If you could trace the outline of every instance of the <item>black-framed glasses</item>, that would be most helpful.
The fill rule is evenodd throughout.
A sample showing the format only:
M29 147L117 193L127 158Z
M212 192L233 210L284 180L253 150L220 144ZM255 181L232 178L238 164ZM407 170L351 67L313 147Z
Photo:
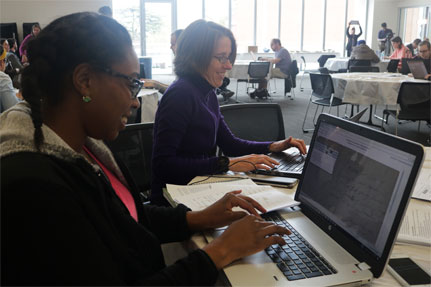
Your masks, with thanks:
M103 71L111 76L116 77L122 78L126 79L129 82L128 86L131 93L131 99L133 99L133 100L137 98L137 96L144 85L144 82L137 79L121 73L114 71L113 70L108 68L104 68Z
M215 58L222 64L224 65L225 64L229 61L231 63L232 63L230 58L229 57L221 56L212 56Z

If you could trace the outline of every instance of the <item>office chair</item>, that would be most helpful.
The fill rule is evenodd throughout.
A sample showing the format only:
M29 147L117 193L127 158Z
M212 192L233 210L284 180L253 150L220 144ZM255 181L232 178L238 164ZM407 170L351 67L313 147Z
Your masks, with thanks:
M151 189L151 162L153 138L153 127L154 123L140 123L138 124L131 124L126 126L126 129L122 130L114 141L106 142L107 145L110 149L120 166L124 167L130 171L131 178L126 178L127 181L136 184L144 203L145 202L149 201L149 196Z
M306 61L304 57L305 56L301 56L301 60L303 61L304 67L303 72L300 83L300 90L301 92L305 90L304 89L302 86L303 79L305 74L316 73L320 71L316 70L307 70L306 67Z
M288 92L291 92L291 99L292 101L295 97L295 93L294 88L296 88L296 77L299 72L298 66L296 60L293 60L290 65L288 69L288 78L285 78L284 81L284 95L285 97Z
M319 74L311 73L310 78L312 90L309 101L304 118L302 128L303 132L306 133L315 129L305 129L305 125L310 105L312 103L316 105L316 110L313 119L313 124L316 125L316 117L319 106L322 106L322 114L324 107L329 107L328 113L330 113L332 107L337 105L337 116L339 116L339 106L346 103L342 103L341 99L333 97L334 89L332 79L329 74Z
M400 60L398 59L391 59L389 63L388 62L387 71L388 72L394 73L397 72L397 68Z
M248 84L252 84L253 89L254 88L256 83L257 84L267 77L268 75L271 63L266 61L264 62L250 62L248 68L248 78L246 79L238 79L237 81L236 94L236 100L238 103L237 99L238 95L238 83L240 82L244 82L248 83L246 89L248 95L249 93L249 88Z
M348 66L347 70L351 71L350 70L350 68L356 66L371 66L371 60L364 60L354 59L350 59L348 62Z
M380 72L379 67L373 66L351 66L349 72Z
M399 109L395 110L384 109L382 118L387 120L382 120L382 130L384 123L388 124L388 119L390 115L396 119L395 133L397 136L397 129L399 120L418 121L418 133L420 130L420 121L426 121L429 125L431 114L430 106L431 92L431 83L403 82L401 85L398 95L397 102Z
M254 141L276 141L285 139L285 134L283 118L280 105L276 103L253 103L240 104L226 105L220 107L221 114L222 114L226 123L234 135L242 139Z
M335 55L321 55L317 60L319 64L320 69L321 68L324 67L324 66L326 62L329 58L334 58L337 56Z

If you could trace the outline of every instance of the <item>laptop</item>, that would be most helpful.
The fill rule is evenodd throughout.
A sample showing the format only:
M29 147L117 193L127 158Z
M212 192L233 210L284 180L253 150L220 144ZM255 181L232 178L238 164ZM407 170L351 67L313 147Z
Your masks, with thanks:
M424 150L419 144L323 113L319 118L305 163L303 177L298 186L294 199L302 203L299 207L285 209L263 215L278 224L286 224L292 231L291 235L283 236L287 244L283 246L273 245L266 250L236 261L223 269L232 286L323 286L343 284L365 284L371 282L373 277L378 278L382 273L388 260L406 209L423 159ZM213 237L223 231L214 231Z
M425 79L425 77L428 73L424 63L423 61L409 61L408 63L407 61L410 70L413 75L414 78L417 79Z
M397 72L397 68L400 60L398 59L391 59L388 64L387 69L388 72L393 73Z
M276 153L270 153L269 156L279 162L280 162L280 165L270 170L258 169L252 172L251 174L261 175L260 177L251 175L250 176L253 180L263 182L269 184L274 183L278 185L292 185L292 181L283 178L293 178L300 179L302 176L302 174L306 156L300 154L297 148L290 148L284 152ZM347 120L358 123L361 118L367 110L369 108L366 108L354 115Z

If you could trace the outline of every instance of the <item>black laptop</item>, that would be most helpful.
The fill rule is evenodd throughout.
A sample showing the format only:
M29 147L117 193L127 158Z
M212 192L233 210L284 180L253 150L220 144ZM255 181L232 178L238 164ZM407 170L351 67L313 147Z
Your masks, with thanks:
M387 71L393 73L397 72L397 68L400 60L398 59L391 59L389 63L388 62Z

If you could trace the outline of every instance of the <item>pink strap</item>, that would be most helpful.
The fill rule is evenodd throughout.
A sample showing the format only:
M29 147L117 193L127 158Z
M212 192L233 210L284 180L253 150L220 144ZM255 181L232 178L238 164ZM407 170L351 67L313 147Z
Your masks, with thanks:
M135 203L133 198L129 190L119 181L117 177L98 160L85 146L83 148L86 153L93 159L96 161L96 162L101 168L108 178L113 188L117 195L122 201L125 205L129 211L130 215L137 221L138 221L137 213Z

